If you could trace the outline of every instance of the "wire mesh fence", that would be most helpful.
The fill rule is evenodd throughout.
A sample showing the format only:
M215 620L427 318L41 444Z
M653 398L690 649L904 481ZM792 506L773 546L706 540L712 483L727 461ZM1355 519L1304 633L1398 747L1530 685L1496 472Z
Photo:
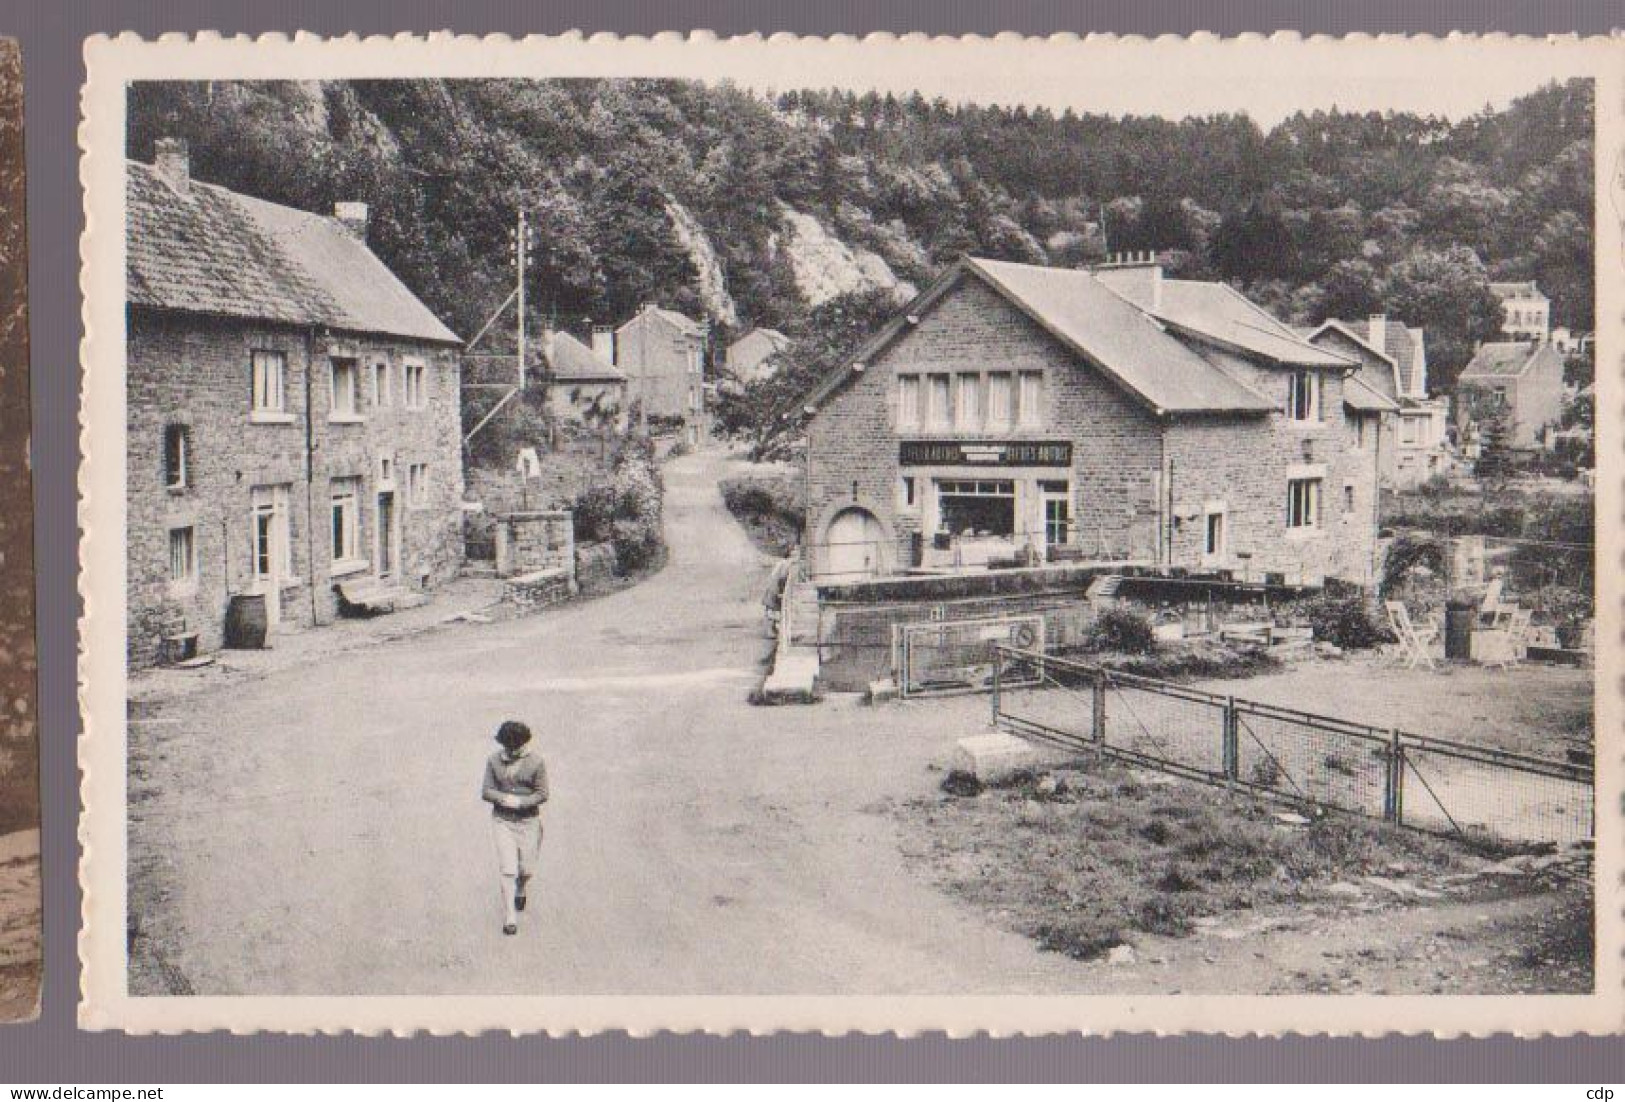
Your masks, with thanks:
M1594 837L1594 779L1590 764L1538 758L1412 734L1218 694L1000 645L992 677L992 713L996 725L1066 749L1093 751L1182 776L1263 794L1307 806L1337 809L1478 842L1563 844Z
M1594 836L1594 790L1589 770L1571 765L1405 736L1403 743L1399 813L1405 822L1427 830L1516 842L1569 842ZM1509 774L1516 777L1516 783L1507 783Z
M1003 643L1025 651L1042 650L1045 639L1045 621L1041 614L893 625L894 662L901 694L906 697L943 693L984 690L990 685L997 656L995 648Z

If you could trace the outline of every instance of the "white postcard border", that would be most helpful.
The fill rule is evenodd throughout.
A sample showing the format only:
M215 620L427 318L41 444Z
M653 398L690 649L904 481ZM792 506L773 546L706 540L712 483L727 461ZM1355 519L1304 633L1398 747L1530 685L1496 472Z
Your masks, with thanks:
M1621 736L1625 711L1621 602L1622 437L1625 270L1620 218L1625 209L1625 39L1493 36L1304 38L1295 34L1143 39L1096 36L930 38L922 35L819 38L691 35L480 38L447 34L382 38L163 36L151 42L132 35L89 39L80 141L86 224L81 246L84 335L80 475L81 733L81 1027L136 1032L454 1033L751 1032L1033 1035L1058 1032L1258 1035L1303 1034L1563 1035L1618 1032L1625 1024L1622 923ZM1145 72L1178 72L1215 88L1243 73L1356 64L1371 72L1422 66L1431 80L1448 80L1450 66L1534 66L1551 77L1593 76L1597 90L1597 299L1598 391L1598 548L1598 640L1596 723L1597 809L1614 817L1598 833L1596 993L1588 996L1452 997L1277 996L1273 997L607 998L400 998L130 997L125 985L125 651L124 144L126 83L142 79L286 79L414 77L730 76L763 66L783 87L832 84L836 74L884 63L1023 73L1022 79L1055 79L1059 59Z

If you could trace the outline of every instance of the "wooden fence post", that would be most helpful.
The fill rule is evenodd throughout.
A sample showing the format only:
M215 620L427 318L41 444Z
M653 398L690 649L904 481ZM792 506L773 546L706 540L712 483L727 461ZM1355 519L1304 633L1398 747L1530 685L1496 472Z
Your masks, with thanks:
M1222 758L1224 775L1228 781L1234 782L1239 780L1239 721L1234 695L1227 696L1222 713Z
M1098 743L1104 743L1106 736L1106 705L1105 698L1107 674L1104 669L1096 669L1093 681L1092 718L1092 737Z
M1003 646L995 645L993 651L993 664L991 698L992 726L997 727L999 723L1001 711L1001 676L1003 656Z

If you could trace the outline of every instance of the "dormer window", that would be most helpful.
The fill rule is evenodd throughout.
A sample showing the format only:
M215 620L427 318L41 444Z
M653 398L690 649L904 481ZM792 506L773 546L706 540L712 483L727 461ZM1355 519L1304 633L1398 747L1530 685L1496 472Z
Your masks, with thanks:
M1289 376L1287 415L1290 421L1301 423L1319 423L1321 419L1321 381L1317 372L1306 370L1296 370Z

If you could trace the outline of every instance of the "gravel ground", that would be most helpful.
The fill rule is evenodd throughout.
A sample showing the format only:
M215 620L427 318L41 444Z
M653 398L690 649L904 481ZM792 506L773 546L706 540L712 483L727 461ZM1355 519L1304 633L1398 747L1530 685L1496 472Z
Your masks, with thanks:
M1013 994L1302 990L1344 979L1323 953L1389 952L1421 940L1457 949L1441 932L1548 920L1548 897L1391 906L1373 896L1370 911L1284 910L1272 928L1170 940L1126 968L1045 953L1000 915L942 889L915 843L909 802L934 798L958 737L987 729L990 702L977 696L869 708L846 696L811 707L754 708L747 703L769 650L758 600L769 565L723 509L716 482L749 466L706 452L667 466L669 565L634 588L514 621L433 627L174 691L149 691L133 704L129 771L131 990L135 994L378 995ZM512 715L531 721L553 778L540 876L518 938L502 937L487 816L477 781L495 724ZM1465 940L1442 981L1395 962L1394 989L1458 986L1475 959L1525 949L1512 933L1503 941Z

